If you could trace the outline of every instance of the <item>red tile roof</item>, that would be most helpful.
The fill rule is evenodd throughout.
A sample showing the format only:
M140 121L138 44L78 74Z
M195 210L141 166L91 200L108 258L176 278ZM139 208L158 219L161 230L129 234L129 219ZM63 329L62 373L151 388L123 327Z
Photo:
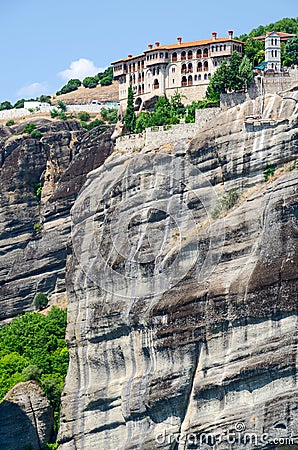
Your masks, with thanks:
M285 33L281 32L277 32L271 31L273 32L267 32L266 35L254 37L254 39L262 41L269 35L273 33L278 34L280 36L281 40L287 40L293 37L296 37L296 34Z
M162 50L170 50L187 48L192 47L202 46L210 44L215 44L229 42L233 42L245 45L242 41L231 38L216 38L215 40L211 38L210 39L202 40L187 42L181 42L181 44L177 43L169 45L162 45L145 50L144 53L137 56L129 57L122 59L116 61L111 63L113 65L122 62L131 61L137 58L144 57L148 52L152 52Z

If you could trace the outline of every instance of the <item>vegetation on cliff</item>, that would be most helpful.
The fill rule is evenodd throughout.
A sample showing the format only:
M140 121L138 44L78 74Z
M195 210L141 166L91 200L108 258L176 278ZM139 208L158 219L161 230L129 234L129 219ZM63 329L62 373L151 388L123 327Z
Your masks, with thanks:
M60 399L65 377L67 372L69 359L68 351L65 340L66 320L66 311L61 310L54 306L47 315L36 313L26 313L13 320L10 324L3 326L0 330L0 400L2 400L6 393L15 385L19 382L31 379L39 381L54 409L55 418L57 423L59 417Z
M246 89L251 83L253 78L252 65L247 56L241 57L238 52L234 52L231 57L229 65L225 60L211 78L207 90L207 99L215 101L219 101L220 95L222 93L237 91L242 89Z

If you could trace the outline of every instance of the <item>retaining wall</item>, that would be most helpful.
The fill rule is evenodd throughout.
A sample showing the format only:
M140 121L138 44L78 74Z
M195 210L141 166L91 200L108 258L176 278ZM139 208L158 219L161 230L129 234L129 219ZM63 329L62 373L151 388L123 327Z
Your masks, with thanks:
M208 108L196 111L196 119L195 123L183 123L175 125L164 125L166 126L148 128L139 134L135 134L122 136L116 139L115 149L125 152L128 151L138 151L145 147L148 151L159 147L162 145L175 142L184 139L192 139L204 126L213 116L220 112L220 108Z

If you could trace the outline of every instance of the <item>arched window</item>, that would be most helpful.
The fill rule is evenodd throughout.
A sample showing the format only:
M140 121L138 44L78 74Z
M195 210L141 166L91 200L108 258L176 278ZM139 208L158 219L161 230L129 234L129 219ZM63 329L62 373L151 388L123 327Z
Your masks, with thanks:
M275 50L275 57L277 57L277 50Z
M187 80L186 76L183 76L182 79L182 83L181 83L183 87L186 86L187 86Z
M190 74L188 77L188 86L192 86L193 84L193 78Z
M274 57L274 51L272 49L271 54L271 56Z
M190 50L189 50L187 55L188 59L192 59L193 57L193 52Z
M181 60L186 60L186 53L184 50L181 54Z
M188 72L192 72L191 73L193 72L193 67L192 63L188 63Z
M203 57L208 57L209 51L208 53L208 48L204 48L203 53Z
M175 62L177 61L177 54L175 51L172 55L172 61Z
M214 52L214 45L212 45L212 49L211 47L212 52Z
M194 81L197 81L197 75L194 76Z
M271 44L273 47L274 44L274 40L272 38L271 40Z
M277 43L277 39L275 39L275 45L279 45Z
M198 80L201 80L202 77L200 73L198 76Z
M141 94L141 85L139 85L138 88L138 93Z
M186 73L187 69L187 68L186 64L182 64L181 69L181 73Z
M138 97L135 102L135 106L137 110L139 110L142 103L142 101L140 97Z
M222 51L223 47L224 46L220 45L220 51Z
M155 78L153 85L154 89L159 89L159 81L156 79Z
M226 50L226 44L224 44L224 50Z
M211 73L208 73L208 77L210 80L211 76Z
M197 72L201 72L202 70L202 64L200 61L197 65Z
M198 59L202 57L202 53L201 49L198 49L196 53L196 56Z
M142 84L142 94L144 94L144 84Z
M218 51L218 45L216 45L216 51Z
M204 64L204 71L208 71L208 61L205 61Z
M206 74L204 74L204 80L207 80L208 79L208 75Z

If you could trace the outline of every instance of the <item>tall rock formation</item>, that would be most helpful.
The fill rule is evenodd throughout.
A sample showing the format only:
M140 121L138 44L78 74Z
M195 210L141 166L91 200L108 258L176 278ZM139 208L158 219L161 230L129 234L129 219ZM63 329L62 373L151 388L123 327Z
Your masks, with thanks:
M27 134L23 134L25 123L12 127L0 127L1 174L0 187L0 247L0 324L8 320L20 313L34 310L34 297L39 292L46 293L51 303L66 303L65 271L67 244L70 234L70 209L86 178L87 173L102 164L106 157L110 155L113 148L110 138L114 127L99 127L87 133L75 120L63 121L31 120L42 134L41 138L36 139ZM42 183L41 201L39 203L36 193L38 183Z
M290 438L298 440L297 397L297 206L297 112L298 90L293 90L283 97L275 95L266 97L263 123L254 118L259 107L258 99L219 113L189 144L184 141L154 151L110 156L102 167L92 172L73 208L72 250L67 267L67 283L69 300L67 337L70 349L70 365L63 394L59 450L199 449L277 449L287 442L296 448ZM223 215L214 214L222 194L227 203L234 192L241 195L239 201ZM265 183L263 175L268 163L279 166L275 178Z

